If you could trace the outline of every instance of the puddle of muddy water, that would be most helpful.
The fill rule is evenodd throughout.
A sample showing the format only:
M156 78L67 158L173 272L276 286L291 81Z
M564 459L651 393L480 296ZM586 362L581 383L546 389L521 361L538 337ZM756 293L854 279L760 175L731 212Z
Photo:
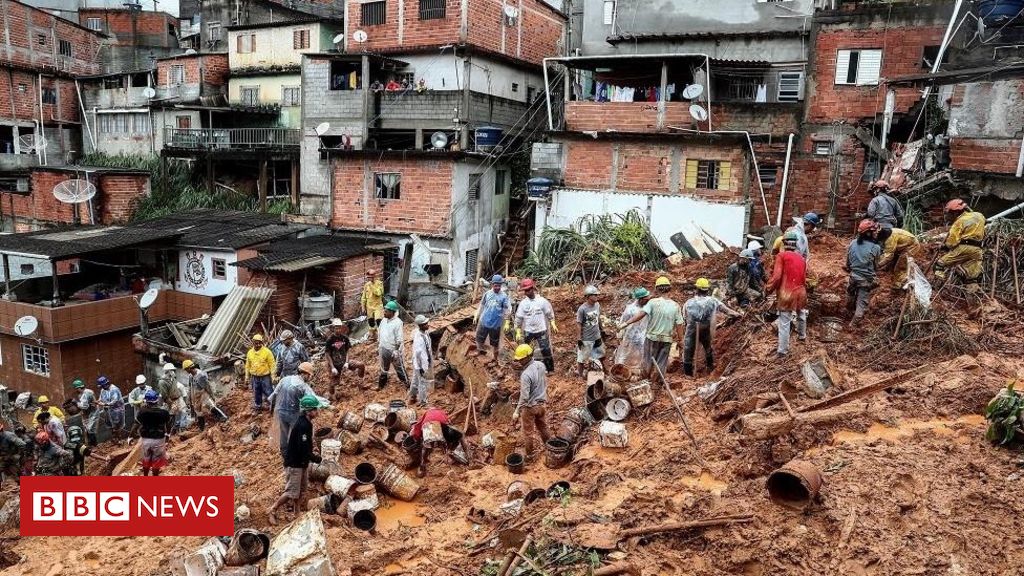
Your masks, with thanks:
M977 426L985 422L984 416L973 414L950 420L943 419L903 422L896 426L889 426L879 423L872 424L866 432L857 432L846 430L837 431L833 435L832 444L866 442L876 440L893 441L910 436L920 431L928 431L937 435L952 435L957 431L953 428L964 425Z
M418 504L389 499L386 503L382 504L375 512L377 521L377 530L382 531L392 531L402 526L411 527L423 526L427 521L422 514L424 508Z

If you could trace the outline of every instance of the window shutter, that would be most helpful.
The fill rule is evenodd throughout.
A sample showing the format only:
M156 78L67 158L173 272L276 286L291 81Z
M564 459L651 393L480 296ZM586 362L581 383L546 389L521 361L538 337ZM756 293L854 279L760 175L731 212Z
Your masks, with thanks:
M615 4L614 0L605 0L603 4L603 21L604 25L611 25L613 21L614 8Z
M686 163L685 187L689 189L693 189L697 187L698 164L698 160L694 159L688 159Z
M236 53L243 53L243 36L240 35L236 37Z
M781 72L778 76L778 89L777 100L780 102L796 102L803 99L803 72Z
M718 176L718 190L730 190L731 174L731 161L720 161L718 164L719 171Z
M850 61L850 50L839 50L837 54L835 80L835 84L848 84L847 80Z
M256 50L256 35L254 34L249 38L251 38L250 43L250 52L255 52Z
M882 55L882 50L876 49L870 50L861 50L859 65L857 72L857 85L877 85L879 80Z

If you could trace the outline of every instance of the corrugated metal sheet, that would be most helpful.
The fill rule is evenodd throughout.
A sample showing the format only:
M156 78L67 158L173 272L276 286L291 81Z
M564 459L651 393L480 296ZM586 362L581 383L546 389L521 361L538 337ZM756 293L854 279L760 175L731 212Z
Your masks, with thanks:
M261 310L273 292L273 288L235 286L217 310L196 345L196 349L215 356L220 356L232 350L237 344L241 334L248 334Z

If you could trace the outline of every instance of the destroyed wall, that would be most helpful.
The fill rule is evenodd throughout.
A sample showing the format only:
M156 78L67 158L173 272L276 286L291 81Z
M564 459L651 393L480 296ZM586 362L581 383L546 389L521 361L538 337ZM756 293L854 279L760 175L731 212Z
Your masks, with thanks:
M949 104L949 128L951 169L1013 175L1017 173L1024 134L1024 79L1008 79L991 82L977 82L955 85Z

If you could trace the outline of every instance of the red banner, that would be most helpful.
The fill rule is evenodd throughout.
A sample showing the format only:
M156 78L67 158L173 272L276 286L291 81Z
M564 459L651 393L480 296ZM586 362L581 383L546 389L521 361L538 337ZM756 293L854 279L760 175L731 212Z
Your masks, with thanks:
M147 476L92 476L80 477L34 476L21 478L20 507L20 535L26 536L228 536L234 533L234 479L230 476Z

